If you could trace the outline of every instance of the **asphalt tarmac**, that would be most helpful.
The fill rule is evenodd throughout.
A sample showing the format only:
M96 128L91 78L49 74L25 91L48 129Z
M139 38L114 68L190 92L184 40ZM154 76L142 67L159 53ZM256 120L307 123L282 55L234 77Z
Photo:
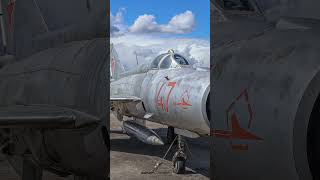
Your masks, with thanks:
M175 144L165 160L161 159L170 145L158 146L147 145L134 138L132 138L120 132L120 124L112 114L111 119L111 157L110 161L111 169L110 168L111 176L111 180L148 180L152 179L157 180L178 180L182 179L191 180L209 180L210 147L208 139L204 138L194 139L187 139L189 150L190 148L191 155L187 161L187 174L179 175L172 173L172 166L171 159L173 155L173 151L176 147ZM20 179L13 169L3 157L0 157L0 180L20 180ZM162 125L148 122L147 126L155 130L162 138L165 142L166 127ZM48 172L44 172L43 180L73 180L73 176L65 177L60 177ZM142 174L143 171L151 171L157 162L162 162L163 164L159 166L158 170L154 173L150 174Z
M1 157L0 162L0 180L20 180L21 178L16 174L14 170L9 164L3 157ZM73 178L72 176L66 177L60 177L54 174L48 172L44 172L43 176L43 180L73 180Z
M110 174L111 180L148 180L152 179L159 180L178 180L182 179L187 180L209 180L210 147L208 138L187 139L188 144L191 154L186 164L187 170L186 174L179 175L172 173L172 166L171 159L176 148L175 144L165 160L161 159L170 145L160 146L154 146L145 144L134 138L122 133L120 127L120 122L112 115L110 115L111 120L110 124L111 130L111 139ZM164 141L166 140L166 126L154 123L147 122L147 126L151 128L161 136ZM157 162L163 162L155 173L149 174L143 174L143 172L151 171Z

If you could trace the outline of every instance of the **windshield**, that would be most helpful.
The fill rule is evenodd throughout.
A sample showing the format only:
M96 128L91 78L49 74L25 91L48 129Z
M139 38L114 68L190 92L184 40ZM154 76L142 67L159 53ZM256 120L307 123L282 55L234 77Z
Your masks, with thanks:
M160 65L160 69L166 69L170 68L171 64L171 56L168 56L164 59L163 60Z
M180 65L189 65L189 62L183 57L177 54L175 54L174 57L175 61Z
M320 18L320 13L319 9L320 1L316 0L303 0L299 1L295 0L256 0L266 16L270 19L275 19L275 20L281 17L306 18L315 19L319 20Z
M226 11L247 11L251 12L255 11L253 6L252 5L249 0L217 0L217 3L220 7L221 8Z
M153 68L158 68L158 66L160 62L161 59L166 55L168 54L163 54L158 56L153 60L153 61L151 65L151 68L155 69Z

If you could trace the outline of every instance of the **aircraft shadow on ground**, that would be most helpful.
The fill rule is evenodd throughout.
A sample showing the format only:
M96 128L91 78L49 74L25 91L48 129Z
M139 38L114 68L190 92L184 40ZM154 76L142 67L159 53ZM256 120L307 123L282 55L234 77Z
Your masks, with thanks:
M186 174L195 174L195 173L203 175L209 178L209 172L208 172L210 164L210 148L209 143L202 139L198 141L194 139L187 139L188 145L190 149L192 156L187 161L187 167L194 171L187 171ZM138 154L142 155L153 156L162 158L168 149L170 145L159 146L155 146L146 144L133 137L128 138L130 139L125 138L125 139L110 139L111 147L111 151L123 152L127 153ZM157 129L152 129L157 133L158 133L165 142L166 128L161 128ZM174 153L177 147L175 143L171 149L166 158L166 160L171 161ZM195 153L195 151L199 151L202 147L203 149L207 155L206 157L203 152L199 153ZM120 134L124 134L117 130L112 131L111 129L110 133ZM194 161L203 161L202 163L198 163ZM201 154L201 157L197 156L199 154ZM202 141L205 144L201 144Z

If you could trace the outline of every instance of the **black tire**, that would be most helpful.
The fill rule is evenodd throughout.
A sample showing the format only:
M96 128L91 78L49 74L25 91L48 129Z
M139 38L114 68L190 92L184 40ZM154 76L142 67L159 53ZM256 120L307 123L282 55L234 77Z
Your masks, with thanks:
M167 129L167 144L169 144L170 145L174 140L176 136L176 134L174 132L174 127L170 127L170 125Z
M186 159L185 161L185 159L181 157L182 158L176 158L178 159L174 162L173 166L174 164L173 172L177 174L184 174L186 169L185 166Z

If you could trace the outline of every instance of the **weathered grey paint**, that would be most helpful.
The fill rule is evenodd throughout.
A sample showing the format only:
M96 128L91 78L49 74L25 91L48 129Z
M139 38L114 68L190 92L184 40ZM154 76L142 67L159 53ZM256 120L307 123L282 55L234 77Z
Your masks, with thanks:
M63 176L72 174L84 178L107 179L109 172L109 148L108 129L109 123L106 123L106 115L108 111L108 69L109 43L106 38L107 20L107 1L102 0L94 1L59 1L41 0L9 1L1 1L4 10L5 28L0 30L6 31L8 45L6 49L1 49L1 55L6 54L0 59L8 59L0 67L0 116L2 120L8 120L7 124L3 121L3 126L16 125L7 129L0 128L0 146L11 164L18 173L22 174L22 163L25 156L31 157L36 165L41 168ZM14 10L10 19L7 6L13 1ZM47 127L50 122L55 127ZM65 127L66 120L71 123ZM73 115L69 112L76 112L76 116ZM87 117L92 117L89 123ZM50 120L47 125L43 122ZM9 120L14 118L15 123Z
M238 179L259 180L276 179L305 180L313 180L308 160L308 151L307 147L309 118L315 102L320 92L320 70L319 21L315 19L283 18L279 16L271 21L238 15L229 17L228 21L224 21L213 24L213 57L215 64L211 71L213 87L211 89L212 98L211 102L212 118L211 128L212 136L212 178L216 180L229 180ZM260 138L241 138L236 132L233 137L220 135L222 129L225 132L235 131L230 117L233 112L236 116L240 127ZM249 99L245 101L245 96L240 96L243 92L247 93ZM284 21L291 23L280 24ZM301 3L305 1L294 1ZM314 1L314 5L319 4ZM252 118L250 123L250 113Z

